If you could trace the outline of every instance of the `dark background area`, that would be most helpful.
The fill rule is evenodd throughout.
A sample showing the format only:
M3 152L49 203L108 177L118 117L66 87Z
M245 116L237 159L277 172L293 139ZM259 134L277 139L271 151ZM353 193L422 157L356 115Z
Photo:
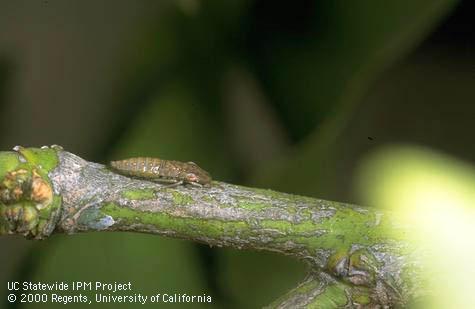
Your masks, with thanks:
M475 4L470 1L354 1L300 1L295 3L262 1L91 1L0 1L0 138L0 149L9 151L14 145L33 146L57 144L88 160L105 163L112 159L138 155L197 162L219 180L346 202L359 203L353 180L358 163L371 151L387 144L414 144L432 148L471 163L475 161L474 127L475 113ZM214 303L202 307L260 307L272 301L303 278L305 267L294 260L266 253L210 248L184 241L146 235L102 233L72 236L56 235L44 242L34 242L15 237L1 237L0 245L0 307L35 308L42 305L8 305L5 299L7 281L131 281L135 292L150 294L159 292L213 295Z

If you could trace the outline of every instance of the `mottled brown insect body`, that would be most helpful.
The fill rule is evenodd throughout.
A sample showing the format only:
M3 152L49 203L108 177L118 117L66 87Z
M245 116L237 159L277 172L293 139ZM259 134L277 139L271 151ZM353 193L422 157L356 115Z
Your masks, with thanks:
M134 177L149 179L156 181L175 183L185 182L185 183L205 185L210 183L211 179L210 175L196 164L192 162L184 162L167 160L163 160L158 158L144 157L138 157L117 161L112 161L110 164L114 170L121 174Z

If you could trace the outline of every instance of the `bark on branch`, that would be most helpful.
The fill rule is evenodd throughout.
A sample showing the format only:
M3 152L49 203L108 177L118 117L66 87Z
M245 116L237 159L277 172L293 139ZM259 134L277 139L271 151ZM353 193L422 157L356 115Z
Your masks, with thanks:
M54 233L70 233L94 231L128 231L157 234L196 241L219 247L226 246L242 249L265 250L292 256L302 260L310 266L309 277L296 288L273 303L272 307L291 308L310 305L326 308L363 306L368 307L404 305L422 295L422 278L421 254L406 238L407 229L394 223L388 214L362 207L266 190L239 186L215 181L208 187L199 188L189 185L167 188L157 183L118 175L104 165L88 162L58 147L44 148L20 148L13 152L0 152L0 234L22 234L30 238L43 239Z

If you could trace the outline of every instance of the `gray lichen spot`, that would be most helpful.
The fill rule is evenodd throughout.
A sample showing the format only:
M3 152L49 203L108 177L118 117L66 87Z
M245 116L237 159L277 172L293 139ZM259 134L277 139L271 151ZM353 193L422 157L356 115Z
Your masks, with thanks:
M114 219L112 217L108 215L106 215L106 216L99 220L98 227L99 225L98 229L105 229L111 226L115 223Z
M88 226L87 228L95 230L104 230L115 224L115 220L109 215L104 215L100 213L99 209L93 207L90 208L85 210L79 217L77 221L78 225Z

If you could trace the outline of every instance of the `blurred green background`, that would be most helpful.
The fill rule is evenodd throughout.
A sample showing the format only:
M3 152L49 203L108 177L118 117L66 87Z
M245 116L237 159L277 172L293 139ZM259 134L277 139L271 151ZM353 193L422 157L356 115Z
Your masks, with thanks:
M352 203L372 204L360 193L378 184L364 179L365 188L354 184L360 162L381 146L403 143L428 147L471 163L475 161L474 125L475 115L475 39L474 4L468 0L338 1L313 1L281 2L244 0L220 1L179 0L175 1L8 1L0 1L0 149L6 150L16 145L31 146L58 144L88 160L105 163L110 160L138 155L197 162L219 180ZM266 253L207 247L189 242L153 236L122 233L94 233L71 236L55 235L43 242L34 242L15 237L0 237L0 308L52 308L51 304L7 304L6 281L72 282L77 281L132 282L134 292L150 295L163 293L213 296L213 304L176 304L171 307L257 308L267 304L292 287L305 276L305 267L293 259ZM137 306L110 304L99 308L124 308ZM67 308L85 307L74 303Z

